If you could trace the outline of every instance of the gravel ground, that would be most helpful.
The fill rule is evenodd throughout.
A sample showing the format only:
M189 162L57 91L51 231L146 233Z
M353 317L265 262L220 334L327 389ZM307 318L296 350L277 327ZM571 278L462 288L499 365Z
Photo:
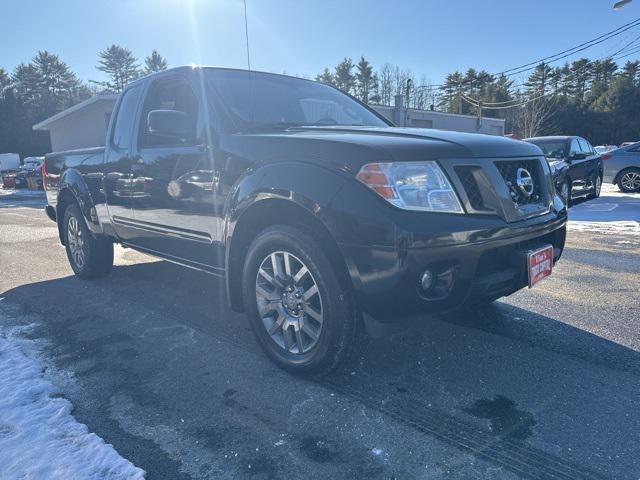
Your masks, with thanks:
M484 309L438 318L419 316L370 340L361 356L325 380L300 380L276 368L262 355L243 316L231 312L226 305L220 280L131 251L118 248L116 267L108 278L87 283L74 277L56 237L55 225L43 215L41 198L0 197L0 325L23 350L46 367L45 375L74 406L73 416L153 479L214 478L426 478L430 479L507 478L640 478L640 236L622 230L606 233L571 229L564 255L551 278Z

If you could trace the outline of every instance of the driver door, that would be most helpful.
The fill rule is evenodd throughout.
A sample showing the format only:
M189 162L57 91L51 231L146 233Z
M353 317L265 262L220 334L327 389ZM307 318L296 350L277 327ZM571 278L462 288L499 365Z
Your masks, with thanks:
M198 133L203 124L203 107L198 91L187 77L179 74L161 76L149 85L140 117L138 134L133 149L133 162L136 167L132 185L133 222L138 230L134 243L139 247L168 258L185 261L194 266L208 269L214 264L212 243L216 237L217 224L213 202L216 179L213 166L213 156ZM150 133L147 125L149 112L156 110L175 110L187 114L193 126L194 138L180 139Z
M570 145L569 154L568 158L570 163L569 173L572 183L572 193L575 194L580 192L584 188L585 184L584 180L586 171L585 159L579 157L584 154L584 153L580 144L577 138L572 138Z

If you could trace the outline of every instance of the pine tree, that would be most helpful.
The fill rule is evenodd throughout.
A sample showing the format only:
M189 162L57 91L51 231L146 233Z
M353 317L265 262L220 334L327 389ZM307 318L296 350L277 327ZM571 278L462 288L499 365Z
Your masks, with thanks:
M549 93L552 81L553 69L547 64L543 62L537 65L530 75L525 83L525 87L528 94L533 97L541 96Z
M636 87L640 87L640 61L627 61L620 75L630 81L632 85Z
M45 51L39 51L32 62L36 71L38 86L38 93L41 98L41 110L47 114L54 113L70 106L74 103L80 93L81 85L75 74L70 69L67 64L61 61L58 56Z
M583 103L588 90L589 84L593 77L593 65L591 61L585 58L572 62L570 69L570 76L573 87L573 95L578 103Z
M17 65L11 77L11 85L15 93L20 99L34 118L42 119L52 115L76 103L82 87L81 83L65 63L60 60L58 56L45 51L39 51L30 63Z
M335 86L341 90L346 93L352 93L353 88L355 83L355 79L352 71L354 66L352 61L350 58L346 58L335 67L335 74L334 76Z
M0 98L3 98L5 90L10 86L11 82L11 80L9 75L4 68L0 68Z
M316 75L315 80L322 83L329 85L335 85L334 77L330 70L329 69L325 67L325 68L322 74Z
M379 104L381 101L380 88L380 84L377 72L374 72L372 77L371 84L369 102L375 104Z
M130 50L114 44L99 53L99 63L96 68L108 75L109 80L105 81L91 81L100 86L107 91L114 92L121 92L126 85L132 81L140 77L141 71L136 59Z
M166 70L168 68L168 64L165 58L163 57L154 49L151 54L145 58L145 66L144 73L149 74L157 72Z
M356 73L355 75L357 96L363 103L368 103L369 101L373 78L373 68L369 62L362 55L356 67Z
M464 107L462 97L464 87L463 82L465 78L458 70L453 73L447 75L445 82L441 88L442 94L439 104L439 109L451 113L463 113Z

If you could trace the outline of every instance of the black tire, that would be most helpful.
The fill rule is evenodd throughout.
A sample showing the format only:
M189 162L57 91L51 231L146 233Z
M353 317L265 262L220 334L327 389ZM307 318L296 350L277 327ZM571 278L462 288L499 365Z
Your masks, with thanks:
M590 194L586 197L589 199L595 199L599 197L601 192L602 181L602 177L598 174L595 174L593 178L592 179L593 189L594 189L593 193ZM599 180L599 184L597 183Z
M559 192L561 197L565 203L567 210L571 205L572 201L571 196L572 186L572 182L568 179L563 182L563 183ZM562 189L563 187L566 188L566 193L567 191L566 199Z
M619 188L622 192L629 193L640 192L640 186L636 187L631 186L631 187L627 185L627 182L625 182L626 176L632 175L634 179L635 178L639 178L635 176L640 176L640 169L634 168L629 168L624 170L618 175L617 184Z
M84 279L90 279L105 276L109 273L113 265L113 243L105 237L95 235L90 232L78 207L75 203L65 209L63 220L63 233L65 237L65 246L68 259L71 266L75 274ZM82 261L80 261L78 250L73 250L74 238L73 230L80 232L74 236L81 239L81 243L75 240L75 243L82 252Z
M243 270L243 300L248 319L260 345L268 357L280 367L296 374L321 375L333 370L361 344L360 340L363 334L363 324L361 316L356 310L349 288L341 282L334 266L330 261L321 245L309 234L297 228L281 225L268 228L259 234L248 249ZM271 269L272 277L279 277L282 281L267 283L267 288L278 283L283 285L279 291L276 287L271 294L275 301L267 301L258 292L258 283L265 280L259 273L260 268L274 261L270 254L283 255L288 254L292 262L301 270L300 265L306 267L309 273L303 277L316 284L318 293L314 300L319 302L322 319L317 338L308 351L304 351L305 339L310 344L314 342L313 337L300 338L302 346L287 348L285 334L297 334L301 324L296 327L276 328L276 333L269 334L267 325L270 321L272 328L282 318L296 321L296 317L290 315L284 301L276 299L282 298L288 288L285 284L295 285L294 266L278 269L280 274ZM304 323L311 322L305 306L299 309ZM259 301L266 310L272 309L263 319L259 310ZM285 344L278 344L278 334ZM298 336L290 338L298 343ZM300 350L292 353L293 348Z

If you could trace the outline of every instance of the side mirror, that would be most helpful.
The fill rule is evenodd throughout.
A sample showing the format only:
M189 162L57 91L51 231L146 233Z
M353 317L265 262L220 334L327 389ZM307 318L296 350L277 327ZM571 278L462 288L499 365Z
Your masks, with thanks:
M586 158L588 156L584 153L575 153L568 159L572 161L575 160L581 160Z
M192 120L189 115L181 111L173 110L153 110L148 113L147 122L147 127L148 133L161 136L182 140L195 138L195 130Z

